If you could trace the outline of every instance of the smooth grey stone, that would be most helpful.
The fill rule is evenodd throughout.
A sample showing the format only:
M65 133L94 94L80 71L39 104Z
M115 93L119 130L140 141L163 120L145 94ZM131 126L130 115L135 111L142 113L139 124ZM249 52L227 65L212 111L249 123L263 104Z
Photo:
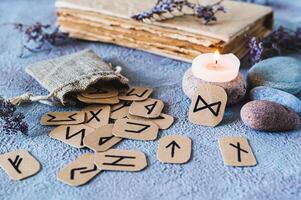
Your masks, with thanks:
M297 113L291 109L287 107L277 103L269 101L263 100L256 100L249 102L243 106L240 113L242 121L248 126L254 129L262 131L270 131L272 132L293 130L299 128L300 124L300 119Z
M252 67L248 72L248 85L252 88L258 86L265 86L274 88L288 92L294 94L298 94L301 90L301 66L296 59L289 57L273 57L259 62Z
M268 87L262 86L261 86L253 88L250 92L250 99L253 100L266 100L281 104L288 107L292 108L295 112L300 113L301 113L301 101L295 96L289 93L276 89Z
M191 100L193 96L199 85L204 83L208 83L219 86L224 88L227 94L227 105L232 105L237 103L243 99L246 93L246 82L241 73L239 73L237 77L233 80L229 82L222 83L210 82L204 81L200 79L195 77L192 72L191 68L189 68L185 73L183 77L182 83L182 87L185 94L187 95Z

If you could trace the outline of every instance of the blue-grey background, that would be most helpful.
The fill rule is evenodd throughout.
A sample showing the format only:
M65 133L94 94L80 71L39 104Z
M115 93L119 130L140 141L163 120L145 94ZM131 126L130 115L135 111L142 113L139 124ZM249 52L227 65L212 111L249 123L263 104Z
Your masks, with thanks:
M21 42L21 35L14 30L12 26L0 26L0 93L6 98L30 91L37 95L48 93L35 80L25 73L24 69L26 65L39 61L72 53L87 48L91 48L107 61L123 66L123 73L130 78L132 85L140 85L154 87L154 96L163 100L166 104L165 112L175 116L176 120L171 128L160 133L160 137L171 134L185 134L193 139L193 155L191 161L184 165L161 164L156 158L156 151L159 140L147 142L130 140L125 140L116 147L124 149L134 149L144 151L148 158L148 166L144 171L135 173L123 172L103 172L89 183L81 187L73 188L58 181L55 176L59 169L88 150L80 150L48 137L51 127L42 127L39 123L40 116L49 111L66 110L66 108L52 107L39 104L33 104L24 106L19 109L26 113L26 119L30 125L29 136L0 134L0 154L20 148L28 149L41 163L42 169L37 175L22 181L11 181L3 170L0 170L0 199L111 199L136 200L151 199L255 199L301 199L301 130L284 133L265 133L252 130L244 125L240 119L239 112L242 104L227 109L223 122L217 128L209 128L193 125L187 121L187 112L190 101L183 93L181 87L181 77L190 64L135 50L113 45L80 41L72 41L61 47L55 48L50 52L35 54L22 59L17 57L20 52ZM0 23L15 22L30 24L37 22L55 24L55 9L53 0L0 0ZM228 135L240 135L248 138L258 162L258 166L247 168L237 168L224 166L219 150L217 138ZM275 1L269 0L274 3L276 23L293 28L301 25L301 0L281 0ZM242 72L246 73L247 67L243 66Z

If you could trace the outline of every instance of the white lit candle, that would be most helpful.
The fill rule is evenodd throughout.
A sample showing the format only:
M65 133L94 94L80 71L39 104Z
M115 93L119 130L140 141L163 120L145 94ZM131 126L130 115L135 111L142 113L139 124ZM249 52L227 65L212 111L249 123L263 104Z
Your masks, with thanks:
M228 54L220 55L218 51L214 52L216 53L210 53L202 54L198 56L193 60L192 65L192 72L194 76L208 82L228 82L235 79L237 76L239 71L240 65L240 60L233 54Z

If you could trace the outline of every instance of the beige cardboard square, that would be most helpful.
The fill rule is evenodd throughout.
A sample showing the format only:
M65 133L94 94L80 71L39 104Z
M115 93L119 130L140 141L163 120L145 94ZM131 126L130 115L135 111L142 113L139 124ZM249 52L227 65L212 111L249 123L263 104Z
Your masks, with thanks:
M94 154L88 153L82 155L78 158L62 168L58 173L57 175L57 179L69 185L74 186L79 186L85 184L101 172L94 163Z
M88 98L96 99L103 98L107 98L114 97L118 96L118 90L117 90L114 88L90 88L86 90L87 91L81 93L81 96Z
M132 115L138 116L146 118L154 118L159 117L163 109L164 105L164 104L161 100L149 98L143 101L135 102L134 101L131 105L129 109L129 113Z
M132 102L127 101L124 101L120 102L118 104L114 105L111 106L111 113L110 118L115 120L119 119L123 119L123 118L127 117L127 116L129 112L129 108L132 103Z
M85 107L82 111L86 112L86 118L85 125L91 126L93 128L98 128L109 123L110 114L110 110L111 110L110 106L93 105L91 106Z
M162 113L161 113L159 117L151 119L149 119L133 115L129 114L128 113L128 118L131 119L133 119L145 121L151 121L155 123L160 129L167 129L173 124L174 120L173 116Z
M116 137L112 135L113 124L107 124L109 125L105 125L95 130L84 138L84 145L89 148L96 152L100 152L105 151L109 149L122 140L122 138Z
M62 125L53 129L49 134L49 136L55 139L57 139L65 143L77 148L83 148L84 146L84 142L83 144L84 137L94 131L95 129L89 126L82 124L78 125Z
M241 137L231 136L227 136L229 137L223 137L218 139L219 144L224 163L225 165L234 166L255 166L257 163L255 157L249 144L247 138Z
M99 169L105 170L124 171L140 171L146 167L147 166L147 162L145 154L143 152L130 150L112 149L108 150L108 151L95 154L95 163Z
M85 113L83 112L78 111L74 112L49 112L42 116L42 117L40 121L41 125L68 125L79 124L84 123L85 119Z
M150 121L137 120L131 119L119 119L118 121L117 119L113 127L112 133L113 135L118 137L131 139L140 140L155 140L157 137L159 128L156 124Z
M206 126L210 126L213 127L217 125L222 121L227 101L227 95L224 89L221 87L209 84L201 84L198 88L192 99L192 102L189 109L189 121L195 124Z
M10 177L11 179L16 180L21 180L34 175L39 172L41 167L40 164L28 151L23 149L21 149L14 151L10 152L0 155L0 165Z
M132 87L124 94L120 94L119 97L120 100L133 101L142 101L147 99L151 94L153 90L152 88L140 87Z
M179 164L188 162L191 156L191 150L192 142L190 138L186 136L176 135L171 135L163 137L159 140L159 144L157 152L157 159L164 163L175 163Z
M119 99L116 95L116 97L103 98L101 98L95 99L97 98L91 99L93 98L88 98L84 97L79 94L78 93L77 98L78 100L84 103L91 104L115 104L119 103Z

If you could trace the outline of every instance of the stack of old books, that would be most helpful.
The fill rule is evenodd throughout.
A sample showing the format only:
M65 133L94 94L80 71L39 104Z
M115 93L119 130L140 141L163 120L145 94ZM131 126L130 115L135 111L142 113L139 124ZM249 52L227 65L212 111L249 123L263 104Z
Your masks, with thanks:
M271 8L263 6L233 1L225 1L221 3L226 8L226 13L217 13L218 22L208 25L203 25L197 17L187 15L149 24L131 19L131 16L149 10L156 4L157 0L63 0L56 1L58 23L63 31L68 32L71 37L87 40L111 43L138 49L173 58L190 62L193 58L202 53L212 52L217 49L222 53L233 53L242 58L248 52L248 37L252 36L261 37L265 35L271 30L273 22L273 13ZM208 2L199 1L204 5Z

